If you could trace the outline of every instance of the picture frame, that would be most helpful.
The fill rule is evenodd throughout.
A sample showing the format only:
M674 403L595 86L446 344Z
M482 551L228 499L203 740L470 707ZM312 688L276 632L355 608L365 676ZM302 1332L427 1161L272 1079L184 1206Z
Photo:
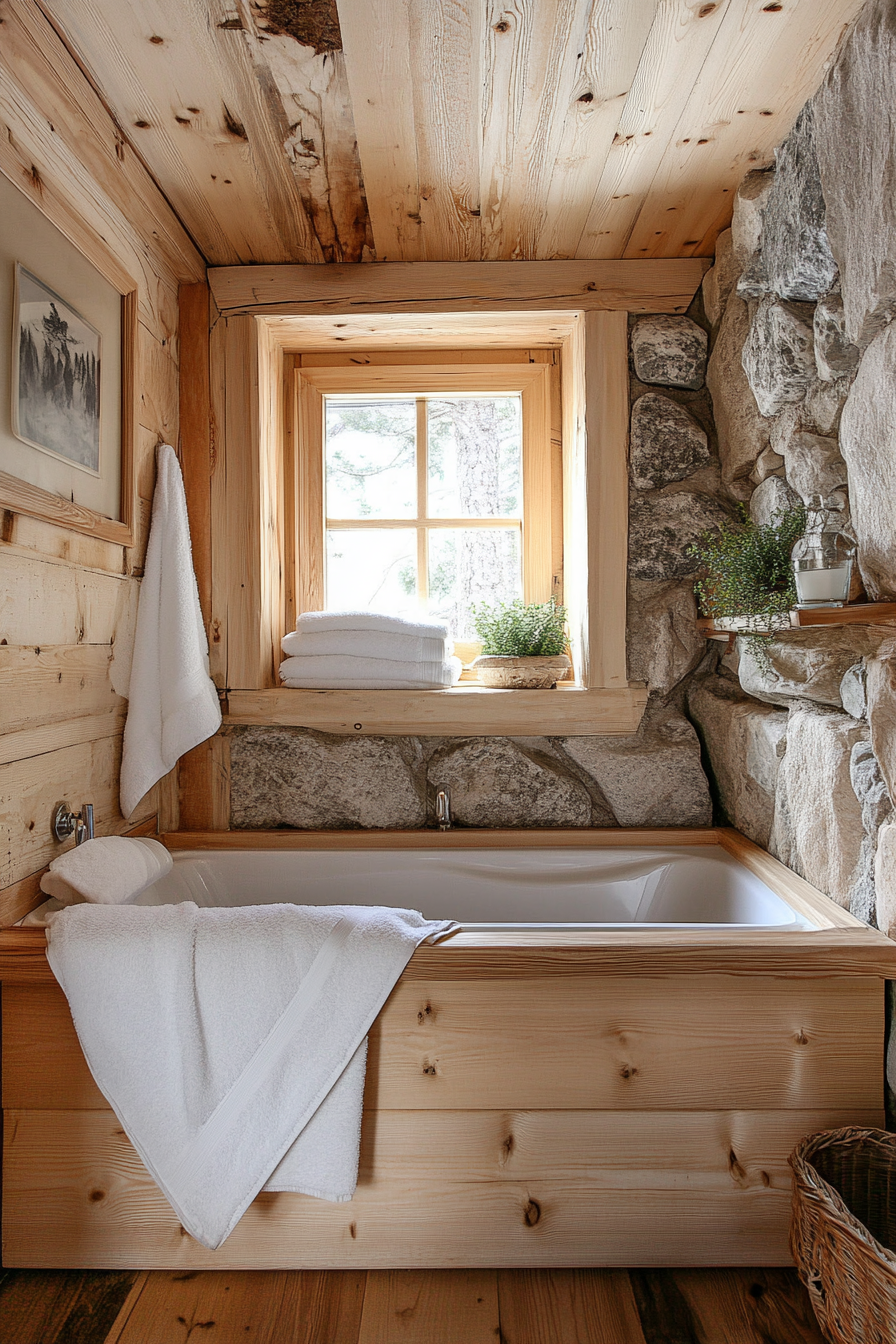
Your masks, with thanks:
M18 512L122 546L134 545L136 510L134 465L137 416L138 292L136 283L124 276L118 263L110 255L108 267L95 255L83 258L119 293L121 305L120 335L120 501L117 519L0 469L0 509ZM58 320L69 325L67 335L75 335L75 321L84 324L76 335L88 338L86 354L102 353L105 335L90 324L65 297L64 276L38 275L30 268L17 262L15 294L9 321L12 328L11 414L13 436L33 449L98 478L108 466L96 444L95 464L78 462L68 451L54 451L53 440L39 442L47 435L28 433L35 423L26 423L19 395L22 296L38 305L35 320L51 314L49 304L55 303ZM94 419L98 428L106 404L119 400L106 370L101 373ZM22 286L22 272L40 287ZM95 333L96 345L89 345L89 332ZM62 350L57 342L57 362Z
M13 434L23 442L94 476L101 476L102 333L48 284L18 261L15 266L13 317L11 404Z

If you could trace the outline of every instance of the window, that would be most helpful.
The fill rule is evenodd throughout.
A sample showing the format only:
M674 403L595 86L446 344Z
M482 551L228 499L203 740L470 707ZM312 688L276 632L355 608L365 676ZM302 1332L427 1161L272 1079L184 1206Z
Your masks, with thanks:
M345 280L354 297L340 298L342 268L272 267L273 290L253 268L225 268L214 282L229 311L211 330L210 376L213 447L210 501L212 600L209 659L233 724L295 724L327 732L431 735L631 733L641 721L646 689L626 681L626 612L628 369L627 320L621 306L632 287L606 291L586 270L606 263L576 263L575 291L582 303L565 294L552 311L542 307L564 263L506 263L514 283L534 272L545 280L534 305L523 296L504 301L504 311L467 311L457 299L391 299L396 283L389 265L347 268ZM539 406L551 452L539 463L524 455L523 590L547 598L556 587L569 611L576 682L556 691L491 691L468 683L445 691L299 691L279 687L280 640L302 610L321 609L324 597L323 399L329 395L438 396L519 392L525 421L527 402ZM455 264L438 269L427 292L452 282L464 296L495 284L488 266ZM535 545L525 507L526 497L550 501L550 524ZM665 288L658 297L632 296L636 311L678 311ZM482 378L515 361L521 384L509 387L503 372L490 387ZM525 586L539 572L548 576L542 592ZM530 360L533 355L555 371L546 378ZM457 381L434 386L433 369ZM527 496L526 472L533 470L539 481ZM345 387L346 368L365 382ZM613 263L640 272L647 263ZM321 446L317 453L303 452L305 442ZM445 349L456 351L453 365L444 360Z
M562 600L562 477L559 432L554 442L551 425L552 383L559 406L559 370L551 351L500 351L500 363L479 352L432 352L426 364L383 363L373 352L345 357L296 357L297 487L306 524L299 545L297 610L367 608L412 617L422 612L447 623L465 660L476 654L473 604L522 597L529 601Z

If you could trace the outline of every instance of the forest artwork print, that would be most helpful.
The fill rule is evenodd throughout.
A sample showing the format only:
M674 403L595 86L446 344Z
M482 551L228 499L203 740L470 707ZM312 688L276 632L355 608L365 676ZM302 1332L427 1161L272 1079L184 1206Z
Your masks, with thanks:
M18 341L15 350L17 367L14 371L13 432L30 445L63 458L79 468L98 475L100 470L100 400L101 334L44 283L21 266L16 265Z

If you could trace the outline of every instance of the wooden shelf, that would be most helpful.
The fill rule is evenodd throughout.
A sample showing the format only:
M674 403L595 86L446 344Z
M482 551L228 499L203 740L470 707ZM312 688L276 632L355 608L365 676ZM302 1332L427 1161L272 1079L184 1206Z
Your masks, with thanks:
M817 627L896 623L896 602L878 602L874 603L857 603L843 607L825 607L810 609L793 609L790 613L790 629ZM730 646L738 634L750 632L724 630L716 627L711 618L697 618L697 629L708 638L727 642ZM786 629L772 632L776 634L786 633Z

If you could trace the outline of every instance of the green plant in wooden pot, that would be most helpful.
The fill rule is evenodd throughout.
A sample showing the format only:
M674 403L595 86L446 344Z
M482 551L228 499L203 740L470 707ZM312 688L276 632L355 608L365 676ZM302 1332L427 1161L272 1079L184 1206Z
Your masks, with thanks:
M737 519L722 524L718 531L705 533L688 553L699 561L700 572L695 582L695 591L703 614L712 619L715 628L761 636L790 626L790 612L797 600L791 556L791 548L805 530L806 512L802 505L776 513L769 524L757 524L751 519L745 506L741 503Z
M481 682L488 687L507 689L551 689L569 670L570 660L565 651L568 641L566 626L567 609L552 599L544 603L526 603L519 599L509 602L473 605L475 629L482 642L482 652L473 665Z

